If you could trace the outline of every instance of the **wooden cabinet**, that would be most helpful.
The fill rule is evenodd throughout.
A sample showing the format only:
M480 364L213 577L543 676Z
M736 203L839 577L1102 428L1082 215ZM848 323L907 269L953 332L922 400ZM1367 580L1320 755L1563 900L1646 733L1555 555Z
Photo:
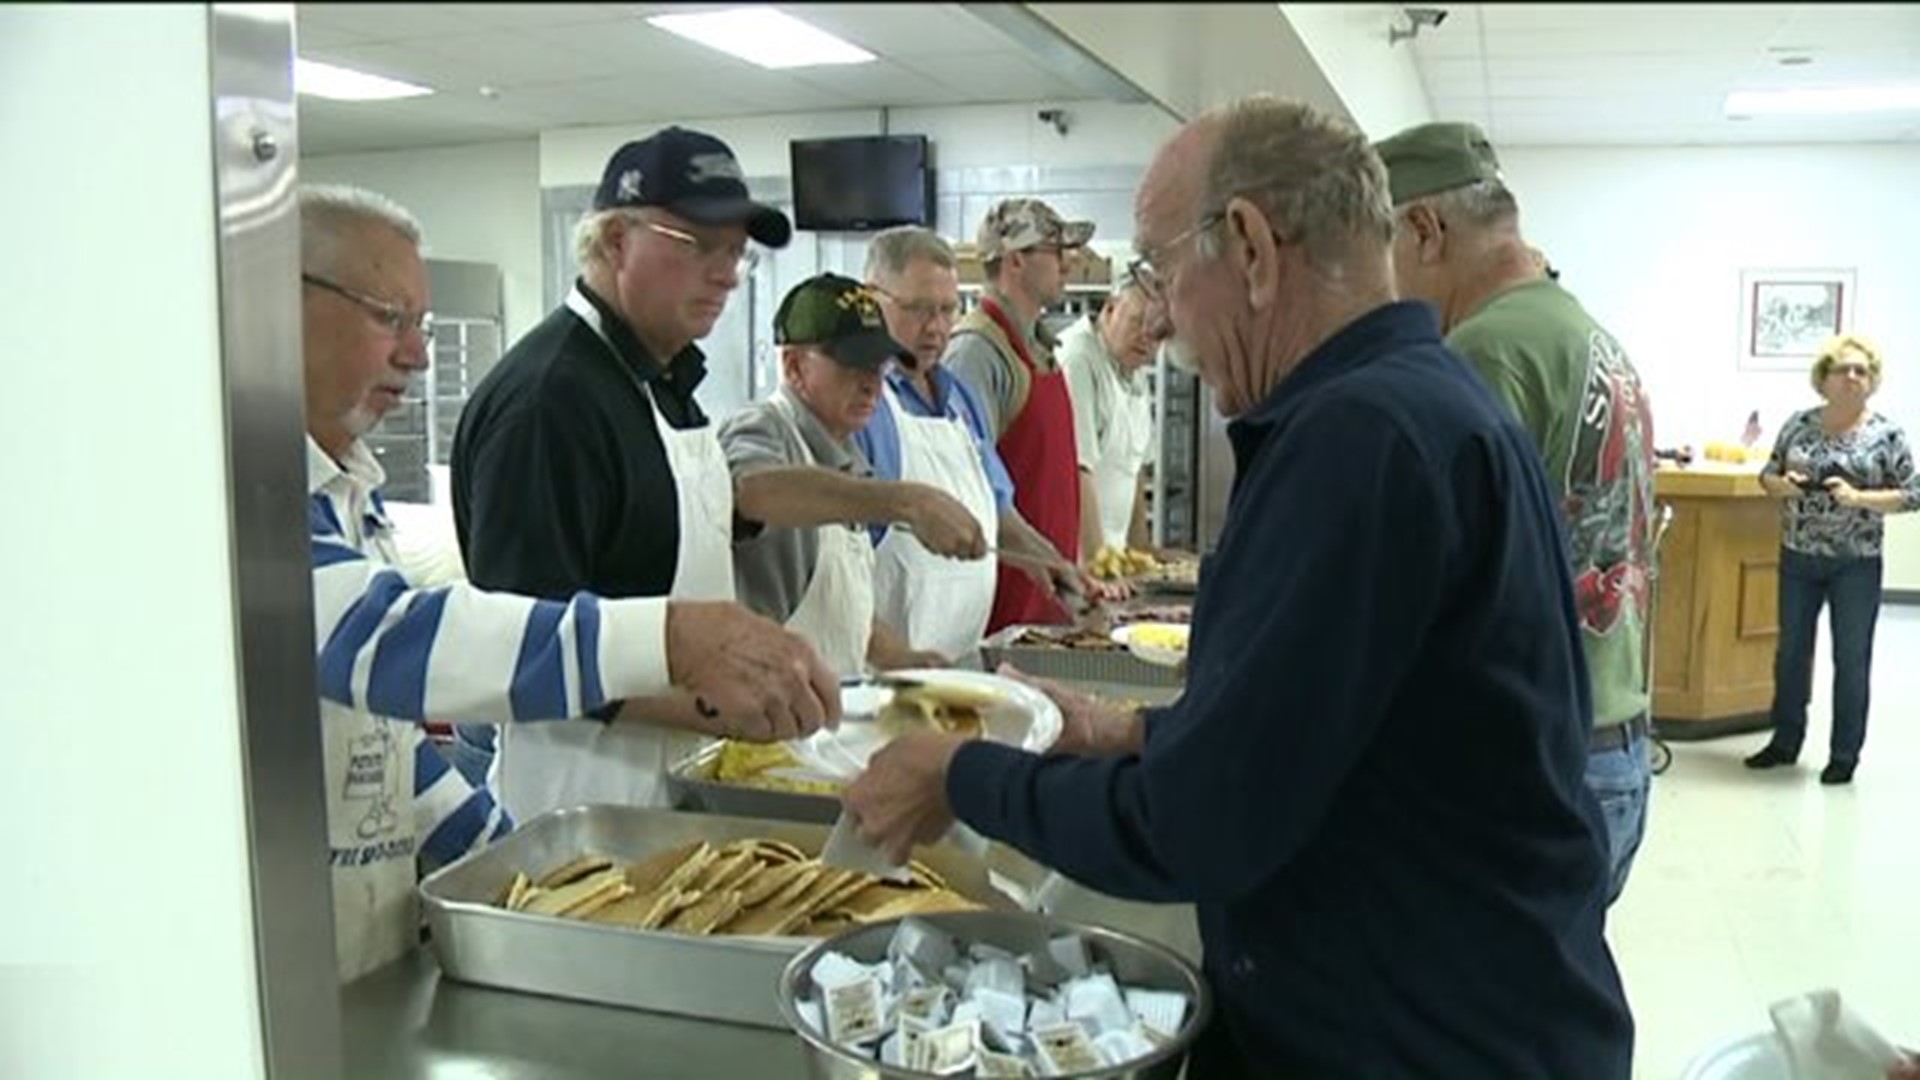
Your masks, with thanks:
M1752 472L1662 469L1655 477L1656 500L1672 508L1673 516L1661 547L1653 639L1653 714L1660 736L1670 739L1696 739L1766 728L1773 690L1772 668L1778 632L1777 581L1780 536L1778 503L1766 495Z

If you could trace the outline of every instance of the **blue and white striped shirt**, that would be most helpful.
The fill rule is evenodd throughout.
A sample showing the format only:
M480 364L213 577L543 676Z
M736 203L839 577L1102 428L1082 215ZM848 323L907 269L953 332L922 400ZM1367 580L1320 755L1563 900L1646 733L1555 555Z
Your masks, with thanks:
M418 722L431 719L484 723L565 719L625 698L659 694L669 688L664 641L667 600L658 598L606 600L582 593L565 603L483 591L464 582L416 589L402 573L392 527L377 492L386 477L370 451L357 441L338 464L308 438L309 508L318 674L341 971L347 979L394 958L414 941L413 857L430 868L453 860L511 829L511 821L485 789L475 789L443 759ZM410 793L410 808L397 807L403 790Z

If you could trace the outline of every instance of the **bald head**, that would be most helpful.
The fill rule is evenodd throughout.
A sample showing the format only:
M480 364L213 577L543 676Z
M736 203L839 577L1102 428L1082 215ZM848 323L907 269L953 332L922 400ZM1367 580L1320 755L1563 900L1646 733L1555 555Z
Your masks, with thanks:
M1147 265L1148 333L1156 341L1172 337L1192 356L1228 416L1253 406L1313 348L1354 317L1393 298L1389 252L1393 215L1383 165L1363 135L1348 123L1299 102L1261 96L1212 110L1184 126L1156 154L1135 201L1136 243Z

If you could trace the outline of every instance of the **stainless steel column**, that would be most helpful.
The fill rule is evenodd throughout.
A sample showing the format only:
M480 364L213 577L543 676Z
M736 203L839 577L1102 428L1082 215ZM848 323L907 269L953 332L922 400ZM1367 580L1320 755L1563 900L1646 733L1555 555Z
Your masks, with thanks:
M253 899L267 1075L303 1080L341 1076L341 1028L325 823L306 498L300 309L292 5L215 4L211 23L212 115L218 207L221 337L240 676L246 809L253 860Z

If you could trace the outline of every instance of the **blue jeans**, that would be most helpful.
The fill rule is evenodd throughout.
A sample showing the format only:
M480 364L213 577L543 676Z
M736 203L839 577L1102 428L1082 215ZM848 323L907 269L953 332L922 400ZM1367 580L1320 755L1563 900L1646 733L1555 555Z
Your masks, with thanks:
M1779 572L1779 635L1774 667L1773 730L1771 745L1790 757L1797 757L1804 740L1819 616L1822 605L1829 605L1834 673L1830 759L1834 763L1856 764L1864 741L1869 703L1869 685L1874 631L1880 604L1883 564L1880 558L1814 556L1783 548Z
M1610 872L1609 904L1619 897L1625 886L1632 864L1644 838L1650 798L1651 773L1648 735L1634 736L1625 746L1590 752L1587 759L1585 782L1600 804L1606 824Z

